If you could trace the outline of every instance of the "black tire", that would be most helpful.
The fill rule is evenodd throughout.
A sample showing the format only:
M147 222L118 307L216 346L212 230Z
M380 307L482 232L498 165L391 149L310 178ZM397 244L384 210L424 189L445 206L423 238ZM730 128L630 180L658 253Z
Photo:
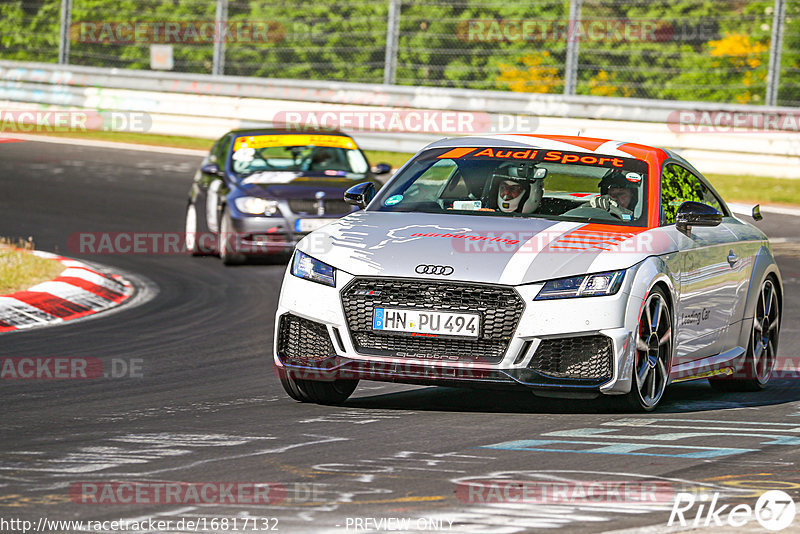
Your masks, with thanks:
M741 370L728 378L710 378L709 383L715 390L724 392L739 391L760 391L766 387L772 375L776 361L780 323L780 308L775 280L769 277L761 285L754 315L744 364Z
M347 400L356 388L358 384L358 380L337 380L330 382L326 382L303 379L295 379L288 376L280 376L282 386L290 397L300 402L308 402L329 405L338 405Z
M636 334L636 346L631 391L620 400L625 408L638 412L649 412L655 410L662 398L669 380L669 371L671 363L674 335L672 325L672 311L665 293L660 287L654 287L646 297Z
M235 233L232 221L227 209L224 207L220 219L218 246L220 257L224 265L239 265L245 262L246 256L239 252L239 243Z

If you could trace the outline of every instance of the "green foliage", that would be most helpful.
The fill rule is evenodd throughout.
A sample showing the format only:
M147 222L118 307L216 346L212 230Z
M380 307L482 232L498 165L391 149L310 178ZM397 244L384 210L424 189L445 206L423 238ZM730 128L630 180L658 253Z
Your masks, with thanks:
M667 224L675 222L677 210L682 203L688 201L702 202L721 211L721 206L714 195L688 170L676 164L667 164L662 172L661 183L661 203Z
M59 39L59 2L51 0L45 1L38 11L24 6L21 0L0 3L0 20L2 24L0 31L0 58L5 59L29 61L54 62L58 61Z
M600 37L582 33L579 45L578 94L741 103L762 103L765 91L772 18L773 0L673 0L669 2L582 0L582 31L594 22L606 31ZM533 2L509 2L502 0L403 0L400 18L396 78L398 84L559 93L563 88L567 38L562 29L569 24L569 0L537 0ZM269 0L229 0L229 21L259 21L271 25L269 40L226 43L225 73L230 75L381 83L383 79L389 0L300 0L280 3ZM0 58L51 62L57 60L60 0L42 0L37 11L21 0L0 1L0 19L4 22L0 40ZM214 21L215 0L73 0L73 21L153 22L158 21ZM147 43L92 43L79 39L79 27L73 28L70 59L71 64L142 69L149 68L150 48ZM782 103L800 103L800 2L787 2L780 96ZM214 43L207 42L174 44L175 71L211 73ZM516 38L505 29L526 22L538 29Z

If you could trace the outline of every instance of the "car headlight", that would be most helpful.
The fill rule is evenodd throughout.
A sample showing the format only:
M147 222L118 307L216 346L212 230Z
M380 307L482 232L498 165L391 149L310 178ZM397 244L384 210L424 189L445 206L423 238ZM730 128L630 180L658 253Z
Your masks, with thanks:
M534 300L543 300L576 297L601 296L612 295L618 292L624 278L625 270L616 271L559 279L547 281Z
M235 199L234 202L238 210L244 213L255 215L265 214L268 215L272 215L276 213L278 209L278 202L274 200L269 200L261 198L247 196L249 197L240 197Z
M294 255L291 272L294 276L333 287L335 287L335 268L325 263L315 259L297 250Z

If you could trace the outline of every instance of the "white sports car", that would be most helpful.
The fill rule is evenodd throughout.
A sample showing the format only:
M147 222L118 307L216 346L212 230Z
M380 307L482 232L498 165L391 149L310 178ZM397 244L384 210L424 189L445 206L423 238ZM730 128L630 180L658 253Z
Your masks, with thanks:
M471 387L529 388L537 395L576 398L615 396L632 409L650 411L657 406L670 382L707 378L717 389L761 389L768 383L775 365L783 295L781 277L765 234L734 215L702 175L673 151L636 144L583 137L507 135L445 139L427 146L402 167L378 193L370 183L356 185L344 197L364 209L317 230L299 242L284 279L276 319L274 362L288 395L305 402L338 403L347 399L360 379Z

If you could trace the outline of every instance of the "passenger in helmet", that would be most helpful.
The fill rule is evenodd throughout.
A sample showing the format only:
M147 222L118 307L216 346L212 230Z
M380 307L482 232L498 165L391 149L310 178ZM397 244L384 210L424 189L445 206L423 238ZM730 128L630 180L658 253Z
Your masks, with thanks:
M638 201L639 190L639 182L634 182L626 178L622 171L614 169L610 169L603 177L598 185L600 188L600 196L594 198L589 202L589 206L606 210L610 212L618 210L622 214L627 215L631 215Z
M523 163L519 164L505 163L495 170L492 179L497 185L497 205L500 212L526 214L536 212L540 206L543 195L543 180L544 174L539 178L534 178L536 167L531 164Z

